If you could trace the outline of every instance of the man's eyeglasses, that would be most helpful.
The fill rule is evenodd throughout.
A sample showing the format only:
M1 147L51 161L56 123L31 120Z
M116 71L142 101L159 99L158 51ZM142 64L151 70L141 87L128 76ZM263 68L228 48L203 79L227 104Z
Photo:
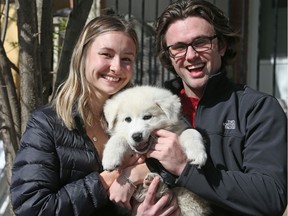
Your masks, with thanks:
M193 40L192 42L188 44L179 42L179 43L174 44L167 47L166 48L171 58L180 58L185 56L187 52L188 47L190 46L198 53L206 51L211 49L212 47L212 40L216 38L218 36L216 35L212 36L205 36L199 37Z

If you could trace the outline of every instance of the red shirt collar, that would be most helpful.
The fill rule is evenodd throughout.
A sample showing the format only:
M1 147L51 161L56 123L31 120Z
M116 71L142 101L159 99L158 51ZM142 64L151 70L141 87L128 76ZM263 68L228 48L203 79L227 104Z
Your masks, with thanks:
M190 122L194 129L196 127L195 120L196 113L197 107L199 103L199 99L198 98L188 97L185 92L185 91L184 87L180 92L179 95L181 101L182 107L182 113L186 119Z

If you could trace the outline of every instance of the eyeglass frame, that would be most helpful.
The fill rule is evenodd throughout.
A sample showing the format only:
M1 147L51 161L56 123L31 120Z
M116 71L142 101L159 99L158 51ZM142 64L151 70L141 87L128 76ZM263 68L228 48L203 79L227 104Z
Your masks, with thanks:
M179 44L183 44L183 45L185 44L186 48L184 53L182 54L184 55L178 56L176 57L177 54L175 55L172 54L169 48L173 46L175 46L175 44L170 45L166 47L166 52L168 52L168 55L172 58L179 58L184 57L187 53L188 47L191 46L193 50L197 53L205 52L206 51L212 49L212 41L219 36L216 35L216 34L212 36L202 36L195 39L190 43L186 44L187 43L177 43ZM210 48L209 48L205 50L200 51L200 52L195 49L193 45L193 43L199 39L203 39L203 38L207 39L206 38L210 40Z

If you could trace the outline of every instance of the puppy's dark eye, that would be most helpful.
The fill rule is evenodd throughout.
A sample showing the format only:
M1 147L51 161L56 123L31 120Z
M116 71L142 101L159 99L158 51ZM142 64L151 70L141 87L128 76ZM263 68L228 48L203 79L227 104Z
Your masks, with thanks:
M152 118L152 115L144 115L143 118L143 120L148 120Z
M131 123L130 122L132 121L131 117L127 117L125 118L125 122Z

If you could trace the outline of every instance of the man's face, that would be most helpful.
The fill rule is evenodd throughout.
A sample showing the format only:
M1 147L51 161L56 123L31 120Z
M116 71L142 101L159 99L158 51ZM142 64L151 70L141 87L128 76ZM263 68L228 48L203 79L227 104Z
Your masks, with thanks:
M189 17L183 20L178 20L172 23L168 28L165 36L167 45L172 52L176 53L176 56L170 57L176 72L182 79L187 96L198 97L198 98L202 96L209 77L219 71L221 64L221 56L225 55L226 46L220 47L218 41L217 37L212 38L215 34L214 28L204 19L197 17ZM180 50L187 46L187 51L185 55L185 49L179 56L177 55L178 49ZM194 49L190 46L185 45L193 43ZM207 37L211 37L208 40Z

